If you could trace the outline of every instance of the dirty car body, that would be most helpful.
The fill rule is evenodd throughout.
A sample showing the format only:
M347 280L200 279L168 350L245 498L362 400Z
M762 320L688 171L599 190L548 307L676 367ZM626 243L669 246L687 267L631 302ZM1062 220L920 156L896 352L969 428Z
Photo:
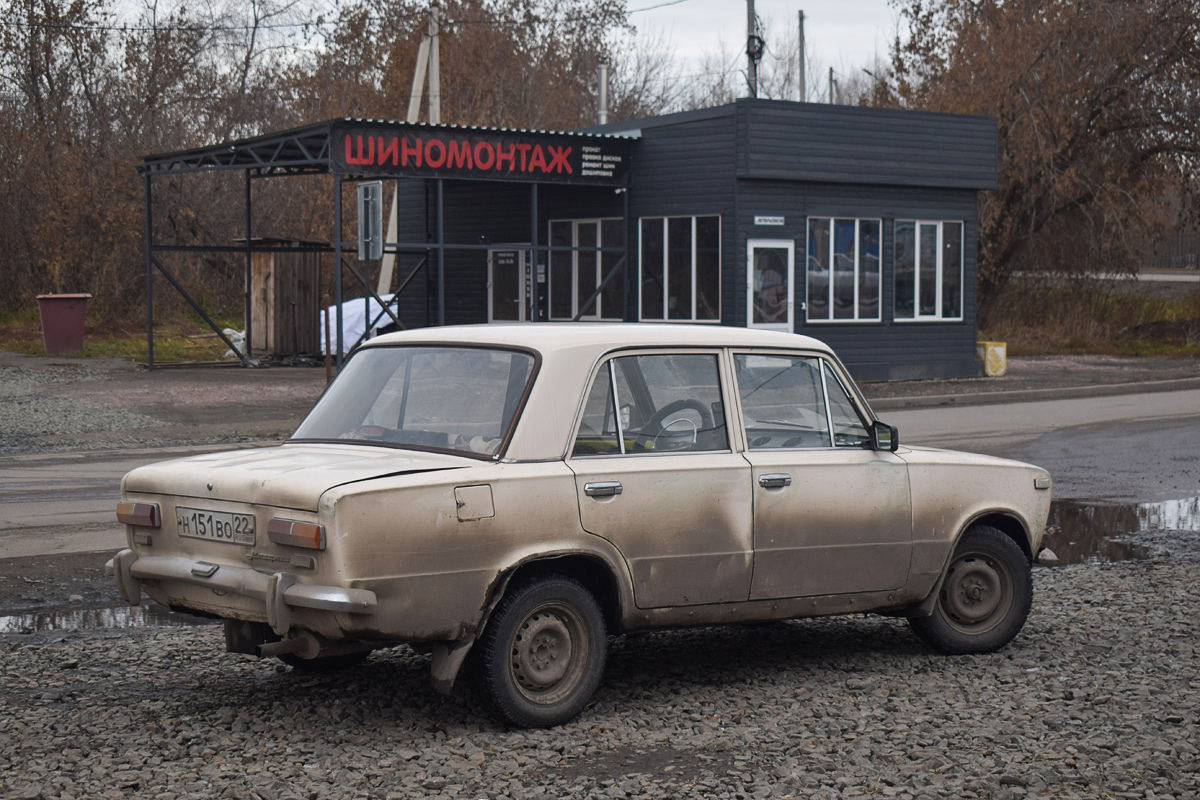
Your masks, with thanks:
M144 593L165 606L224 618L229 650L281 658L301 669L349 667L372 649L404 642L431 652L434 688L448 692L465 663L483 703L509 724L524 726L556 725L579 713L601 681L607 634L661 627L746 622L872 611L908 617L919 637L946 653L992 652L1020 631L1031 604L1029 567L1039 550L1050 503L1050 476L1038 467L997 458L899 444L897 431L877 419L829 347L811 338L775 332L692 326L538 324L430 329L380 336L355 353L290 440L279 446L198 456L141 467L125 476L118 515L127 525L129 545L110 562L121 595L136 605Z

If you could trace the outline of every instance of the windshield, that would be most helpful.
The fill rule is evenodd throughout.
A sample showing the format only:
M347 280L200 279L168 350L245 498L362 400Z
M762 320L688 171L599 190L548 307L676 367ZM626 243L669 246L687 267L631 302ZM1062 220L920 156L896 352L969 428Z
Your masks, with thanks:
M351 358L293 436L292 440L341 440L397 446L454 451L472 455L496 456L505 442L532 376L535 360L530 353L509 350L445 346L368 347Z

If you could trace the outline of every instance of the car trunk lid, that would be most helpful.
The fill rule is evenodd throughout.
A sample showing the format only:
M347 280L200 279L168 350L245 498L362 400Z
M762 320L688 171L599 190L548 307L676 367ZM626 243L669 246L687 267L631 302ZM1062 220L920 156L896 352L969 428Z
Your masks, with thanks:
M361 445L323 444L287 444L276 447L222 452L164 461L136 469L126 476L123 485L124 492L172 495L183 497L204 498L316 511L321 494L332 487L392 475L459 468L477 464L478 460L448 454Z

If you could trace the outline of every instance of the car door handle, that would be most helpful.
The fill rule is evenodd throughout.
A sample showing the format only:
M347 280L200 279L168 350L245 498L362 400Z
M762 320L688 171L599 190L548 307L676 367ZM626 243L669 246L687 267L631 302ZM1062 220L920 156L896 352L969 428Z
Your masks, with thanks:
M621 494L623 489L622 484L618 481L606 481L604 482L593 482L585 484L584 489L586 495L592 497L607 497Z
M764 488L782 488L791 485L791 478L790 474L782 473L777 474L764 474L760 476L758 481L760 486Z

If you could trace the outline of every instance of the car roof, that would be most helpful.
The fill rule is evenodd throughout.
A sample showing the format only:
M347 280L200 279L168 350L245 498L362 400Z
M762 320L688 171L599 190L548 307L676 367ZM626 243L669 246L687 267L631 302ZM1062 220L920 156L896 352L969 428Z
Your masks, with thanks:
M634 346L668 347L675 346L797 348L832 352L826 344L810 337L778 331L742 328L711 324L611 323L494 323L488 324L423 328L384 335L371 340L370 344L434 343L491 344L524 347L544 352L560 349L571 350L594 348L598 351Z

